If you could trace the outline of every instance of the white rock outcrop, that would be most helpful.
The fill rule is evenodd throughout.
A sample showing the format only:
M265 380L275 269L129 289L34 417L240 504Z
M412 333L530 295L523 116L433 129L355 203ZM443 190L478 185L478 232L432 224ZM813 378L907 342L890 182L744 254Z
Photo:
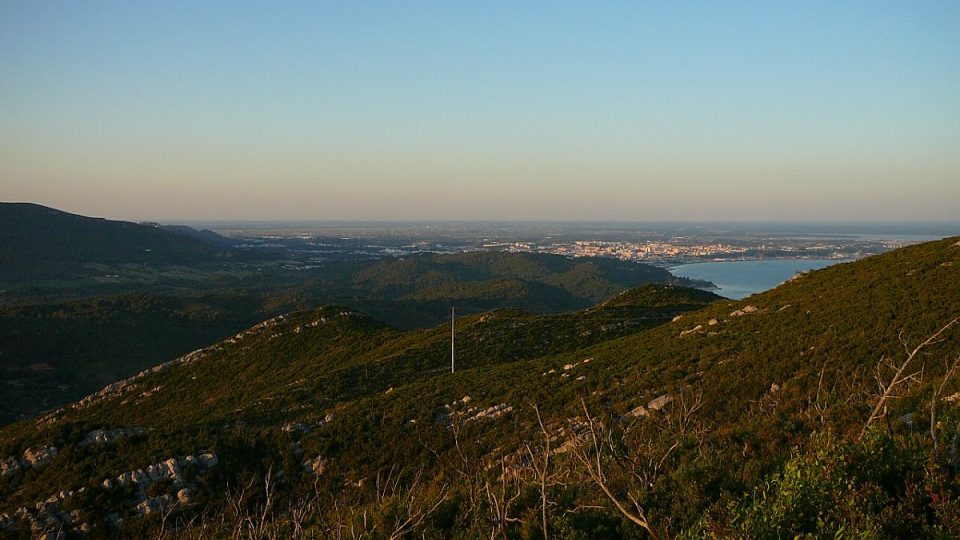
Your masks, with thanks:
M57 448L53 446L47 447L38 447L27 449L23 454L23 465L31 467L40 467L46 465L56 457L59 452Z
M633 417L638 418L647 416L649 413L648 409L643 405L639 405L627 413L627 415Z
M43 467L53 460L59 453L58 447L50 446L44 447L35 447L29 448L23 452L21 456L10 456L0 461L0 477L5 477L12 476L26 469Z
M759 311L757 307L752 305L748 305L741 309L731 312L730 315L732 317L738 317L753 313Z
M216 455L211 453L203 453L198 455L189 455L179 459L175 458L170 458L141 469L136 469L122 473L113 479L105 479L101 484L106 488L135 484L143 487L157 481L170 480L176 485L181 485L185 483L182 473L182 469L189 464L205 470L218 464L218 459Z
M673 400L673 397L668 394L664 394L648 402L647 407L650 410L654 411L658 411L662 409Z
M680 334L680 337L683 337L687 335L702 331L704 326L699 324L694 327L690 329L682 331Z
M109 430L104 429L100 429L89 432L79 444L82 446L93 444L109 444L118 439L138 434L146 433L146 429L133 427L135 428L121 428Z
M467 422L471 421L490 420L494 419L511 412L515 409L513 406L506 403L503 403L489 407L477 413L473 416L466 419Z

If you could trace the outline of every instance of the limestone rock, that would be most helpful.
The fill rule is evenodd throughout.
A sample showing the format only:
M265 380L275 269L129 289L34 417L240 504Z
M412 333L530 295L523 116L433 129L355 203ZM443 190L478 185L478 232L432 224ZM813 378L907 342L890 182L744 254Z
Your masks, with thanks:
M105 479L101 484L106 488L135 484L141 487L145 487L151 483L158 481L169 480L175 484L182 485L185 481L182 471L184 466L191 465L203 470L210 468L219 464L216 454L204 453L197 455L189 455L181 459L169 458L160 462L150 465L144 469L139 469L123 472L114 479Z
M101 429L95 430L87 434L80 443L80 447L92 444L108 444L120 438L138 434L145 433L145 428L122 428L109 430Z
M680 334L680 338L681 337L703 330L703 326L699 324L694 327L690 329L682 331Z
M634 417L638 418L647 416L649 413L648 409L645 406L641 405L635 408L628 413L628 415Z
M752 305L749 305L739 310L736 310L730 313L730 317L738 317L757 312L758 308Z
M673 397L668 394L663 395L658 397L651 400L647 405L647 409L654 411L659 411L660 410L673 400Z
M40 467L47 464L57 456L59 452L57 448L52 446L47 447L38 447L27 449L23 454L23 461L25 466L36 467Z

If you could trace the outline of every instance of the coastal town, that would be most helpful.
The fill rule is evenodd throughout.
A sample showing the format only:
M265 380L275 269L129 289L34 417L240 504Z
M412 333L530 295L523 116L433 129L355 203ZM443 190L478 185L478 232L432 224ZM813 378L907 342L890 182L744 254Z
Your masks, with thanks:
M702 261L724 261L770 259L835 259L839 260L860 258L907 245L910 241L898 240L887 240L863 242L846 239L828 242L793 238L788 239L755 241L743 240L736 243L712 242L701 239L681 239L671 241L652 240L644 241L577 240L570 242L557 242L541 244L533 242L486 242L481 247L485 250L548 253L576 257L604 257L655 264L673 264Z
M858 259L937 237L938 231L919 231L915 234L864 233L844 230L808 232L780 230L775 231L718 229L675 225L656 228L622 225L589 226L576 224L414 223L379 224L315 223L316 224L278 225L264 230L245 225L214 229L244 248L273 250L284 249L302 264L312 265L327 259L400 257L421 253L448 253L466 251L495 251L555 254L570 257L600 257L647 263L663 267L696 262L784 259L819 259L842 260Z

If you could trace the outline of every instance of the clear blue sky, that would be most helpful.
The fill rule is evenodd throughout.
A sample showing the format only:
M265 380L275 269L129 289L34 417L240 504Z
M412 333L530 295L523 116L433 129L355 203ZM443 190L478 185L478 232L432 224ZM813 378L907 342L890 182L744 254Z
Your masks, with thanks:
M959 1L645 2L133 2L0 1L0 200L33 201L80 213L127 219L357 219L822 220L956 220L960 214L960 5Z

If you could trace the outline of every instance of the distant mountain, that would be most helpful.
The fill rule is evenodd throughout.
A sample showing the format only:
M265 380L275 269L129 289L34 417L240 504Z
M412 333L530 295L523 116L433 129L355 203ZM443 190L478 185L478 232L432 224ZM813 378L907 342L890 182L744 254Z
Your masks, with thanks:
M198 266L217 262L222 254L223 247L202 233L186 234L181 230L176 232L153 226L81 216L30 203L0 203L0 281L15 281L71 278L80 276L103 274L101 265L183 265Z
M217 246L224 249L230 249L234 247L235 243L234 241L215 232L207 229L198 230L188 226L180 225L170 225L141 223L144 225L159 227L159 228L185 236L196 239L211 245Z
M37 419L0 429L0 522L0 529L25 536L65 530L92 536L155 537L175 531L186 537L250 537L334 537L347 533L367 537L479 538L774 538L793 537L948 538L960 535L957 445L960 418L960 238L914 246L804 274L771 291L735 302L679 287L647 285L581 311L547 316L504 309L462 317L456 325L457 370L450 374L450 326L400 332L346 306L304 310L266 320L226 340L141 373ZM371 289L411 295L401 280L370 276L360 279ZM517 260L513 274L533 278L537 261ZM414 280L423 273L400 264L393 273ZM482 261L474 263L475 283L489 280ZM496 294L518 288L509 280Z

